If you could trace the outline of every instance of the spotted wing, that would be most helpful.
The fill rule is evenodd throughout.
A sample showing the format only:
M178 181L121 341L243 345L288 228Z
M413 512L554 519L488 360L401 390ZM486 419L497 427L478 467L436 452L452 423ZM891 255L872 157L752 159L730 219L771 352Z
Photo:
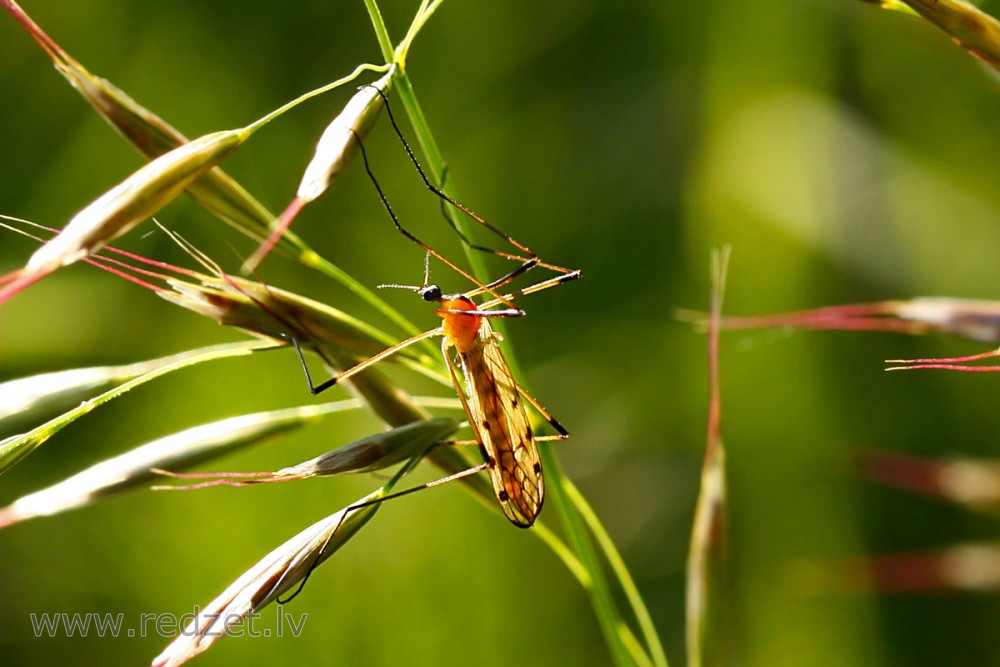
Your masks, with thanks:
M461 356L467 391L471 424L486 460L491 481L496 495L507 518L516 525L526 527L532 525L540 512L544 496L544 486L538 450L517 385L502 354L498 338L491 328L487 319L483 317L478 336L479 344Z

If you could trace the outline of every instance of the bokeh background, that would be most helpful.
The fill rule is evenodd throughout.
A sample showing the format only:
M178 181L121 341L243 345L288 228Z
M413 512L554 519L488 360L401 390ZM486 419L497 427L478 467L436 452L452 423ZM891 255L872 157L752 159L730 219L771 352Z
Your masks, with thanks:
M529 316L511 324L509 337L535 393L574 434L558 451L564 466L602 517L638 582L674 664L683 664L684 565L704 441L707 395L705 338L674 317L674 308L705 308L711 248L733 246L726 310L746 314L923 295L993 298L1000 273L998 79L927 23L851 0L655 2L570 2L445 3L413 45L408 70L463 201L553 262L584 269L583 280L524 300ZM997 452L996 378L986 375L882 372L885 358L967 354L985 349L961 342L875 334L741 332L723 336L723 429L729 455L733 629L739 665L979 665L1000 663L1000 596L990 592L884 595L839 576L859 556L921 550L997 537L995 520L864 481L855 471L857 457L869 451L990 457ZM485 510L461 489L444 487L393 502L345 549L314 574L305 592L285 611L309 616L301 638L226 639L198 661L206 664L609 664L587 597L543 543ZM163 637L35 639L27 615L38 612L186 613L210 600L249 565L292 534L374 488L379 480L358 478L186 493L141 493L0 532L0 664L144 664L167 644ZM68 52L191 136L243 124L379 55L362 2L169 2L23 0L24 7ZM137 154L95 116L12 19L0 16L0 211L56 226L141 164ZM0 379L84 365L128 363L240 336L83 264L58 273L4 306L0 319ZM214 418L311 402L291 352L200 366L143 387L79 420L2 478L2 504L137 444ZM295 225L305 240L365 283L420 282L421 254L393 231L359 165L354 165ZM317 135L350 94L345 90L309 102L260 132L224 166L274 211L288 203ZM399 215L454 257L461 252L384 122L365 145ZM214 465L216 469L276 469L371 432L371 417L345 416ZM179 200L158 217L234 271L251 244L188 202ZM387 327L329 280L276 256L260 272L266 282L314 296ZM148 223L120 245L179 264L189 261ZM417 4L398 0L381 3L394 40L400 39ZM28 242L3 233L0 270L14 269L33 251ZM435 324L425 305L402 293L386 295L420 324ZM433 277L449 290L466 289L461 279L438 267ZM399 372L413 392L429 387Z

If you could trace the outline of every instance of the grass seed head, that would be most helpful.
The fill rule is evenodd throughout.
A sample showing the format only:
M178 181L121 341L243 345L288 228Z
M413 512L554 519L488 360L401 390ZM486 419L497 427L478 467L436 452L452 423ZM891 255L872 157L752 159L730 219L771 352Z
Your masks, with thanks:
M276 475L307 476L331 476L352 473L374 472L396 464L420 454L457 429L458 421L450 418L434 418L414 422L373 435L341 447L308 461L278 471Z
M163 437L96 464L52 486L20 498L9 506L0 510L0 529L33 517L47 516L88 505L105 497L147 485L150 480L157 479L154 469L182 470L305 425L326 413L357 407L357 401L344 401L323 406L310 406L242 415L200 425Z
M8 433L27 424L45 420L64 409L69 408L116 383L134 376L129 366L105 366L73 369L40 374L11 380L0 384L0 432Z
M920 297L899 303L897 313L901 319L925 323L937 331L979 342L996 344L1000 342L1000 302L994 301L941 297Z
M384 105L384 96L390 87L393 68L386 75L374 83L362 87L327 127L318 142L311 160L305 170L296 195L273 225L271 233L242 267L243 273L251 273L283 237L294 220L306 204L316 199L324 193L332 181L355 156L364 137L368 135L377 120Z
M363 322L333 307L290 292L241 278L226 276L224 278L204 277L200 284L174 279L167 280L172 289L160 292L160 296L176 304L211 318L224 325L238 327L257 336L288 342L293 336L301 345L354 358L372 356L392 341Z
M351 538L377 511L379 505L368 505L357 509L346 508L314 524L275 549L247 571L199 613L180 634L152 663L153 667L177 667L211 647L216 641L241 625L244 619L295 586L321 562L328 558ZM376 500L382 493L377 491L358 502Z
M330 183L350 160L357 154L359 141L368 135L378 118L384 105L383 95L388 92L393 72L391 71L378 81L360 88L334 120L328 125L317 144L313 158L307 166L297 191L297 198L306 202L316 199L327 189Z
M171 151L145 165L75 215L61 232L32 255L25 268L31 273L43 275L88 256L150 217L173 200L188 186L225 158L248 137L246 130L229 130L206 135Z

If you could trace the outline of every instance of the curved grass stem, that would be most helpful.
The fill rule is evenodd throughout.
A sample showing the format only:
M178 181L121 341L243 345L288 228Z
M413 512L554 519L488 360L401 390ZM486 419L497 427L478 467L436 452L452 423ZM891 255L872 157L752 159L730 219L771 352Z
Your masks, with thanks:
M666 667L667 662L649 615L627 570L612 541L580 493L564 476L552 449L543 445L541 455L549 484L549 495L563 522L571 550L549 531L536 528L535 532L563 561L588 593L615 664L620 666L649 664ZM441 4L441 0L422 2L404 39L393 52L376 0L365 0L384 57L396 65L394 81L398 97L406 112L423 155L422 163L433 182L441 183L444 170L444 161L404 66L412 42L426 21ZM622 587L642 630L649 654L644 651L617 609L612 592L596 551L587 533L587 525L593 532ZM488 283L490 279L483 257L468 245L463 244L472 273L481 282ZM468 222L449 208L447 213L458 230L469 237ZM514 351L508 347L506 358L513 374L521 377ZM447 195L459 201L453 185L445 185Z

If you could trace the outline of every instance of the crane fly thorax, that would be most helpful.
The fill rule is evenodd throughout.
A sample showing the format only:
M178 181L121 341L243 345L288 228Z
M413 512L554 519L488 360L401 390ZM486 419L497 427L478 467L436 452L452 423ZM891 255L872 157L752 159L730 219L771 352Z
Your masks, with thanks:
M480 325L481 317L475 314L479 312L475 303L470 299L462 295L451 297L446 297L441 300L441 307L437 312L443 319L444 334L459 353L465 354L476 346ZM462 313L448 312L442 311L469 311L468 315Z

